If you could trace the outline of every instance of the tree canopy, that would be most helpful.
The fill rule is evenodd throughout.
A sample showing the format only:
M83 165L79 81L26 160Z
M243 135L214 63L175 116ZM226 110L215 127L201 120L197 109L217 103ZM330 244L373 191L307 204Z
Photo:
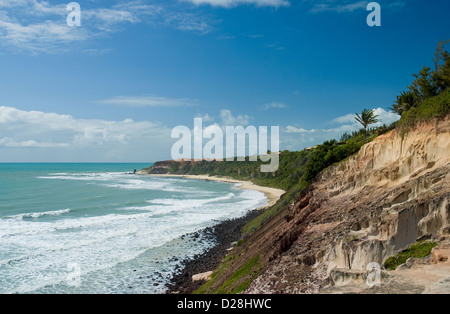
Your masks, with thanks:
M407 89L400 94L391 108L395 113L401 115L413 108L417 107L427 99L444 93L450 86L450 53L445 48L446 44L450 43L450 39L446 41L441 41L438 45L435 53L434 64L435 69L431 71L431 68L424 66L418 74L413 74L415 79Z

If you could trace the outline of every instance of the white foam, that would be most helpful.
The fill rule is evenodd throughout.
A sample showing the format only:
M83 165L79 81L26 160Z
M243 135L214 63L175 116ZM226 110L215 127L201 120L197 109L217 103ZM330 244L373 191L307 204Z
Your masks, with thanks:
M103 172L99 173L51 173L46 176L39 176L36 178L41 179L66 180L72 180L93 181L105 181L110 180L116 178L124 177L125 175L124 173L116 172Z
M45 287L51 291L53 286L58 285L58 291L66 291L67 263L78 263L83 278L94 278L105 281L96 284L107 292L111 289L119 289L121 277L117 278L112 270L122 263L126 263L133 260L152 249L164 247L168 243L186 234L194 232L213 225L219 220L229 219L244 215L247 211L260 206L260 202L266 202L264 195L260 192L237 189L227 193L210 191L200 188L179 186L175 180L160 180L152 178L142 178L121 174L75 174L58 173L47 176L50 178L71 178L67 180L87 179L101 185L117 188L133 190L172 190L184 193L185 198L179 198L181 194L176 194L177 198L162 198L141 201L142 206L122 207L123 212L114 211L98 216L77 216L77 209L66 209L14 215L0 219L0 293L21 293L37 291ZM55 216L55 219L38 219L46 216ZM166 254L182 254L174 251ZM166 273L174 270L167 267ZM136 210L139 212L129 212L125 210Z
M152 181L133 179L124 179L119 181L112 183L101 184L102 186L116 188L132 190L167 190L169 191L170 189L166 188L171 184L167 182Z
M184 190L172 185L177 181L161 180L159 178L145 177L116 172L94 173L75 173L71 174L62 172L63 173L51 173L46 176L38 176L37 179L56 180L90 181L88 183L97 184L106 187L130 190L161 190L171 192L183 191Z
M33 218L38 218L44 216L57 216L66 214L70 213L71 209L65 209L61 210L51 211L41 212L27 213L4 217L4 219L14 219Z
M217 202L227 200L229 200L237 196L233 193L229 193L228 195L214 198L202 199L172 199L174 198L168 199L156 199L147 201L147 202L152 204L173 205L178 205L191 204L188 206L195 205L199 205L197 206L203 205L209 203Z

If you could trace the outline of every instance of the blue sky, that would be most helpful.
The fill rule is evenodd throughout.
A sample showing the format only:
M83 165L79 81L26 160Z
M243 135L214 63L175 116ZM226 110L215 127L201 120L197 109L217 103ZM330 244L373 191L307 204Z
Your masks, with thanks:
M70 28L66 22L68 1L0 0L0 162L16 161L147 162L170 158L171 130L178 125L193 127L194 117L204 117L204 124L233 125L280 126L280 149L299 150L339 136L344 132L359 129L352 116L366 108L376 109L383 121L389 123L398 118L388 110L399 93L406 88L423 65L431 66L435 49L440 39L450 39L449 0L395 0L378 2L381 7L381 27L369 27L366 22L368 1L332 0L140 0L131 1L111 0L79 0L82 26Z

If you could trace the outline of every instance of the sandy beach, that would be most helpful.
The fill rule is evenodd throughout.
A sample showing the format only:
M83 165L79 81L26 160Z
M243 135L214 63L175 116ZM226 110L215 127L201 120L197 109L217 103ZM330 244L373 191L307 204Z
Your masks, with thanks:
M267 187L259 186L249 181L244 181L236 180L231 178L203 175L185 175L163 174L148 174L149 176L164 177L175 177L188 179L207 180L220 182L235 183L240 184L239 188L243 189L254 190L264 193L268 200L268 205L269 207L274 205L286 191L279 189Z
M191 294L203 284L207 280L192 280L197 277L206 273L210 273L219 266L222 260L236 241L241 240L241 233L242 229L246 224L260 215L262 209L268 208L262 207L249 212L246 216L221 222L212 228L208 228L204 231L216 239L217 243L214 247L199 256L194 257L194 259L184 262L183 269L173 276L170 283L166 286L168 294L175 293ZM163 174L152 174L140 173L140 174L158 177L166 177L216 181L218 182L237 183L241 189L255 190L264 193L268 201L268 207L273 206L286 191L274 188L259 186L249 181L243 181L230 178L205 175L185 175Z

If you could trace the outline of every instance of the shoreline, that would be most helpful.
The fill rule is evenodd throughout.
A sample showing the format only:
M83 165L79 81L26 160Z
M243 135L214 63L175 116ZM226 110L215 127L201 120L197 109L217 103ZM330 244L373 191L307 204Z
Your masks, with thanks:
M242 230L246 224L260 215L264 209L272 207L281 197L286 191L279 189L261 186L257 185L252 182L223 177L204 175L186 175L164 174L141 174L156 177L165 177L204 180L229 183L238 183L240 189L256 190L263 193L267 199L268 205L248 212L245 216L220 222L216 225L204 229L200 231L209 234L214 237L217 243L212 248L188 261L183 262L181 270L173 275L166 287L167 289L165 294L191 294L208 281L208 277L193 281L193 277L198 276L209 275L218 268L222 261L237 242L242 239Z
M157 177L166 177L179 178L201 180L206 180L218 182L232 183L236 183L240 184L239 188L243 189L252 190L258 191L264 193L268 201L267 207L271 207L277 202L286 191L280 189L261 186L257 185L250 181L245 181L224 177L213 176L205 175L187 175L165 174L143 174L145 175Z
M220 222L216 225L204 229L197 232L205 233L215 238L217 242L212 248L199 255L195 256L190 260L184 261L180 270L171 277L170 281L166 285L167 289L164 294L192 294L204 284L208 281L208 278L200 278L194 281L192 277L201 275L210 274L217 269L222 261L234 246L242 237L242 228L250 221L261 215L261 209L255 209L246 214L245 216Z

